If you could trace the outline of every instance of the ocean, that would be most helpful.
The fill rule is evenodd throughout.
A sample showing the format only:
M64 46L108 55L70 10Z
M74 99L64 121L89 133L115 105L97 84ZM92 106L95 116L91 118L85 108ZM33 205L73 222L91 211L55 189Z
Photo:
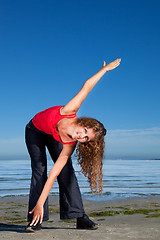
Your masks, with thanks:
M103 164L103 191L102 195L97 195L91 193L87 179L80 171L79 165L77 165L76 160L73 160L73 164L77 177L83 198L87 200L102 201L115 200L135 197L139 197L160 196L160 161L156 160L114 160L104 159ZM0 197L6 197L16 195L28 195L29 193L31 175L30 160L0 160ZM53 186L50 194L54 196L59 196L59 190L57 180ZM52 160L48 160L48 172L53 165Z

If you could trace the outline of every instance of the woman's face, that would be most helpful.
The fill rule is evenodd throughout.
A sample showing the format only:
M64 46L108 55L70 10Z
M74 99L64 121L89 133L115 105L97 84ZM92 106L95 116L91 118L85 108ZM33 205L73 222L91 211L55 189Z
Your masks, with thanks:
M96 135L93 129L91 128L84 127L82 126L76 125L73 132L72 137L74 139L77 141L82 142L82 143L85 142L93 141L95 139Z

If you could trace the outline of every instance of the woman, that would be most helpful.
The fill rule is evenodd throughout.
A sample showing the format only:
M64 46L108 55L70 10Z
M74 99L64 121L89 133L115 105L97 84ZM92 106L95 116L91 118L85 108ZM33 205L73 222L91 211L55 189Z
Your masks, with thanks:
M72 164L71 157L78 141L77 151L78 157L78 161L81 166L83 174L88 177L92 192L94 191L98 193L102 193L102 161L104 145L104 137L106 131L102 123L92 118L82 118L78 119L76 114L82 103L92 89L105 73L117 67L120 63L121 59L118 59L106 65L105 61L101 70L85 82L82 88L75 97L74 97L64 106L56 106L45 110L37 114L26 126L26 143L31 159L32 174L30 194L29 198L28 219L29 223L25 231L28 232L33 232L40 229L42 221L46 221L49 219L48 212L48 196L56 178L57 178L59 184L60 200L60 218L62 219L77 218L77 229L96 229L97 225L87 217L84 211L82 200L79 188ZM46 145L55 164L50 171L47 179L47 172Z

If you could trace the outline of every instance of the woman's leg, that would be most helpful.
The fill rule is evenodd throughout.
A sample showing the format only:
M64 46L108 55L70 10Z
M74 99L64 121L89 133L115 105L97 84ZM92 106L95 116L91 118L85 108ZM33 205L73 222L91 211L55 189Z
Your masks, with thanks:
M59 186L60 200L60 219L66 219L82 217L84 213L83 202L82 204L82 199L76 176L72 165L72 161L70 157L66 164L57 178ZM55 140L54 140L52 136L48 136L47 141L47 147L52 158L55 163L62 149L63 145Z
M32 221L33 215L34 214L29 214L29 210L30 211L34 208L41 193L45 183L47 179L47 162L45 146L45 134L44 134L35 128L32 122L30 122L26 127L26 136L25 134L26 139L26 143L31 159L32 175L31 182L29 199L28 214L28 221ZM49 219L48 206L48 199L47 199L44 205L44 212L43 221L47 221Z

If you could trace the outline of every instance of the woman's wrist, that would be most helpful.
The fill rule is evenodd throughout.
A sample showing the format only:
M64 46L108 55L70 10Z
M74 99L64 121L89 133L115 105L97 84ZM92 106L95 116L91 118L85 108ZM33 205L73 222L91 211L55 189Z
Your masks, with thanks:
M103 68L101 69L104 74L109 71L107 68L107 66L103 66L105 67L101 67Z
M38 200L36 205L40 207L43 207L44 203L40 200L42 199L40 199Z

